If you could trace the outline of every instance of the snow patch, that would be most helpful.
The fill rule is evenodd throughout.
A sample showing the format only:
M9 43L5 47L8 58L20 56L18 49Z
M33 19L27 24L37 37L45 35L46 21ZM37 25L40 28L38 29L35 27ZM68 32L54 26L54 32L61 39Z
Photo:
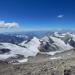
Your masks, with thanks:
M61 57L53 57L49 59L53 60L56 59L61 59Z
M53 52L48 52L45 54L51 55L55 55L56 53L60 53L64 51L51 51Z
M20 63L24 63L28 61L28 59L22 59L20 60L16 60Z

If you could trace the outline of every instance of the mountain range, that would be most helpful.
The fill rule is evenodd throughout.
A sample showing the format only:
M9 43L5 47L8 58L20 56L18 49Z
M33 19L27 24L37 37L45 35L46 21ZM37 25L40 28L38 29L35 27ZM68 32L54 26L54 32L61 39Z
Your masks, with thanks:
M23 38L20 34L19 36L17 35L15 36L19 39L21 39L20 42L16 43L6 42L7 41L4 42L0 41L0 60L5 60L12 59L13 61L13 59L18 62L23 62L28 60L28 57L33 57L37 55L38 53L42 54L43 53L49 55L55 55L53 54L64 52L68 50L74 49L75 45L75 35L72 33L67 32L65 33L61 33L61 34L57 32L54 32L54 33L50 35L46 35L40 38L39 38L35 36L34 36L30 38L26 37L28 36L23 36ZM11 36L12 38L14 37L12 36ZM5 36L4 34L3 36ZM16 41L16 38L15 39Z

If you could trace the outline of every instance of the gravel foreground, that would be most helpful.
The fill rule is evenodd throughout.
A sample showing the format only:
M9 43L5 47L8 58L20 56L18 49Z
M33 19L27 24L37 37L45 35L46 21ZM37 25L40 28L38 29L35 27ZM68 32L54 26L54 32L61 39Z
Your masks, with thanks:
M57 54L53 56L51 56L39 55L33 58L32 58L27 62L22 64L18 64L12 65L14 64L9 64L6 62L0 61L0 75L75 75L75 51L73 50L69 50L71 51L62 52L64 53ZM59 59L54 59L54 57L56 57ZM61 58L58 58L59 57L61 56Z

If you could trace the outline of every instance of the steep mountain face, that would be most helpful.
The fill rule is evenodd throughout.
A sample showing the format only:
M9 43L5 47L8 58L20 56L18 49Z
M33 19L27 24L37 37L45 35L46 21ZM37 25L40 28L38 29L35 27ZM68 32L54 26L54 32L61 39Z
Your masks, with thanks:
M39 51L38 49L40 45L40 40L38 38L34 37L32 38L34 39L30 39L30 40L25 42L24 40L22 43L20 43L21 46L26 47L26 48L34 53L40 52Z
M71 35L71 38L68 43L73 47L75 48L75 35Z
M68 43L73 47L75 47L75 40L71 39L70 39Z
M44 52L48 51L46 52L55 51L59 51L72 49L73 47L68 44L67 44L62 40L60 40L62 39L57 37L51 36L43 38L41 42L43 43L41 44L40 49L42 51L46 51Z
M21 43L23 47L13 44L9 43L1 43L0 48L0 59L5 59L11 57L16 57L18 55L23 55L25 57L31 56L35 56L39 51L38 48L40 44L39 39L38 39L34 37L35 38L31 39L28 43L23 44Z
M69 44L73 47L75 47L75 35L71 33L68 32L60 35L58 33L54 33L55 35L54 36L61 39L62 40L67 44Z

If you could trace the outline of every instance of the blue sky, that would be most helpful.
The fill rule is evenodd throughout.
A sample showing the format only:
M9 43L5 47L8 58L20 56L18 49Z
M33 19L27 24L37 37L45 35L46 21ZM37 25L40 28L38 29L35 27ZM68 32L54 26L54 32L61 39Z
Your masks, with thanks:
M3 25L11 26L6 23L10 23L10 24L14 22L15 22L19 25L19 29L18 27L19 31L20 29L27 30L43 30L58 29L74 29L75 27L75 0L0 0L0 20L2 23L4 20L4 23ZM9 28L5 26L4 26L7 30ZM2 26L0 29L1 30L3 29L4 30ZM16 26L15 24L14 26Z

